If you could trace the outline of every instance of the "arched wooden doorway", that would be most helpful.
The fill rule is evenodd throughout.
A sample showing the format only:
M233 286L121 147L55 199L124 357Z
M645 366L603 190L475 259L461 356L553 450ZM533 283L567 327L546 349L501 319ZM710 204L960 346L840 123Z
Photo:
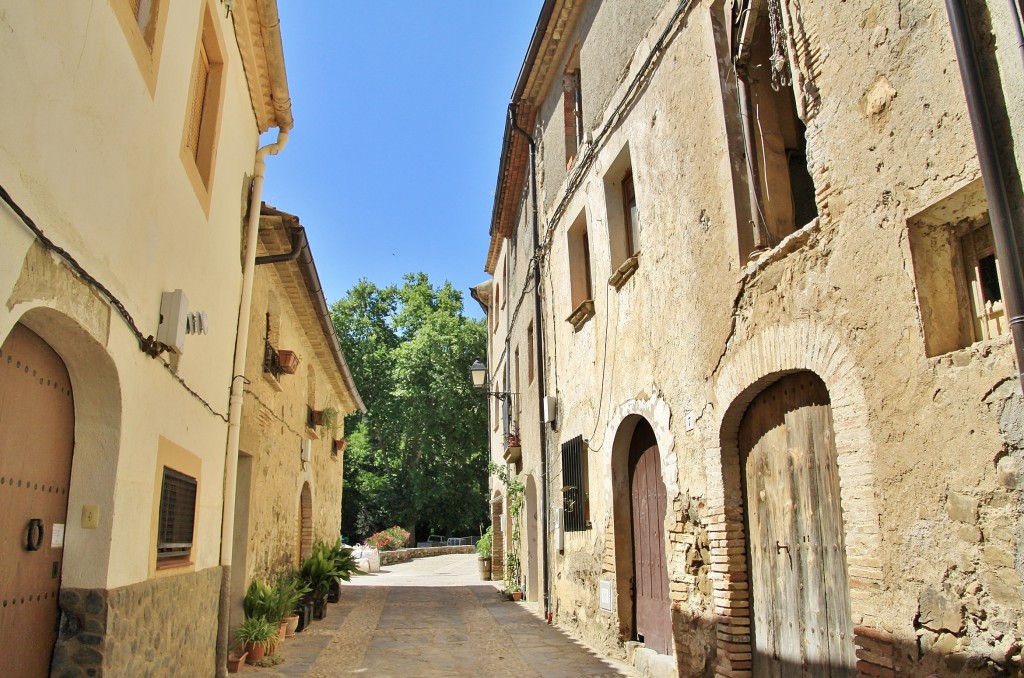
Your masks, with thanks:
M811 371L787 375L753 398L739 426L738 441L743 484L748 557L753 608L753 676L811 675L852 677L855 663L837 463L829 393L824 383Z
M298 525L298 551L300 564L312 555L313 536L312 509L312 503L311 490L308 482L304 482L302 487L300 499L300 511Z
M672 642L672 635L668 575L665 548L664 527L666 507L666 490L661 474L659 450L654 432L649 423L643 420L637 424L630 443L628 466L634 581L633 610L635 635L644 642L645 646L659 653L669 654Z
M69 375L62 359L43 339L19 323L15 325L0 349L0 564L0 625L5 635L4 666L11 676L48 676L59 616L58 599L63 559L63 547L74 440L74 403Z

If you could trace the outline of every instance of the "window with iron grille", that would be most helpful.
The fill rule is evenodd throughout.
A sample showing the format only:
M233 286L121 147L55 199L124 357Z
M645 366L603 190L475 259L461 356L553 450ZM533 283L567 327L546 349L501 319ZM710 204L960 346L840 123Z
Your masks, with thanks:
M166 562L178 560L186 561L190 558L193 541L197 484L196 479L165 467L163 477L159 510L157 556L158 562Z
M566 532L587 530L590 526L589 519L589 486L587 456L587 448L582 436L578 436L561 445L562 464L563 528Z

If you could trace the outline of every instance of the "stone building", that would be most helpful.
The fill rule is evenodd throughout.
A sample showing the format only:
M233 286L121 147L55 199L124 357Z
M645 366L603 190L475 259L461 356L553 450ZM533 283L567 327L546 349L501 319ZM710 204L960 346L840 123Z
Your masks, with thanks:
M1003 293L1019 273L1019 252L994 242L1022 228L1020 176L1005 171L1012 226L998 218L981 142L976 145L961 66L948 13L941 2L782 0L548 0L544 5L513 93L499 165L486 270L492 277L476 294L488 308L490 389L506 396L492 399L491 460L511 466L525 488L520 544L511 543L506 487L492 478L492 515L509 554L519 552L526 599L601 651L629 659L650 673L689 676L841 675L1015 675L1020 670L1022 527L1019 487L1022 459L1021 390ZM1015 36L1020 20L1004 2L950 0L953 8L965 5L991 124L1002 168L1020 167L1023 157L1024 71ZM509 431L519 433L522 450L505 449Z
M0 296L0 353L4 372L0 379L0 622L6 637L3 674L72 676L213 675L226 643L227 615L218 611L231 559L230 520L233 515L234 465L243 379L236 379L237 408L229 402L229 390L243 367L245 341L237 352L239 308L248 308L265 158L284 147L292 121L275 0L113 0L97 3L5 3L0 12L0 85L4 95L0 152ZM259 134L277 126L278 141L259 149Z
M246 381L239 452L232 587L234 620L241 621L241 601L252 577L269 579L298 566L318 540L332 543L340 536L345 415L364 408L337 338L306 236L296 216L262 205L246 365Z

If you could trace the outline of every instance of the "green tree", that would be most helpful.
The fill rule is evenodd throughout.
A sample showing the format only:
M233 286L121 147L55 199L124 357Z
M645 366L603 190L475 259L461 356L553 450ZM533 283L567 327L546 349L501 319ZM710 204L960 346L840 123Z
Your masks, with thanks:
M473 390L467 367L485 352L485 322L464 317L463 296L447 282L435 288L424 273L406 275L402 286L379 287L363 279L332 307L332 317L353 376L368 412L350 415L345 422L349 440L345 455L342 531L362 537L398 523L413 533L471 534L486 519L487 465L486 440L487 401Z

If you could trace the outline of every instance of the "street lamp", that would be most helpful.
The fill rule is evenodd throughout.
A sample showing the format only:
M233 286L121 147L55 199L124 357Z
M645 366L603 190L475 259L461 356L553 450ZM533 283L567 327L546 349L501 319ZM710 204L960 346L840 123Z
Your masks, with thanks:
M479 391L483 392L487 388L488 382L487 367L481 360L476 359L470 367L470 372L474 388ZM494 397L500 400L511 400L513 394L509 392L503 392L485 391L487 396Z

